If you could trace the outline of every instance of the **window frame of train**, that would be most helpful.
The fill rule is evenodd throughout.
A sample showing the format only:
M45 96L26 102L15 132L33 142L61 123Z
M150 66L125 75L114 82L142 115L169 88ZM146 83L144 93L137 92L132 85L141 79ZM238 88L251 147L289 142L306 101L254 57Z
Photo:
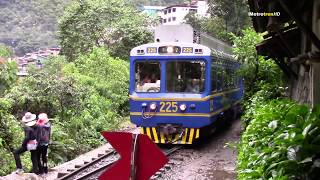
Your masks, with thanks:
M211 69L211 91L214 92L221 92L223 89L223 79L224 64L222 59L214 58L212 58ZM214 83L215 85L215 89L212 89L213 85ZM215 77L217 78L212 78ZM214 82L212 81L215 80Z
M160 61L158 60L150 60L150 61L146 59L139 59L134 61L134 91L137 93L160 93L161 91L161 72L162 66ZM154 68L152 72L150 69L152 69L151 66L145 68L150 70L144 71L137 67L138 65L139 64L151 64L154 66L158 66L158 71L155 72L157 73L152 73L154 72ZM152 79L151 79L153 74L158 77L156 81L154 82L146 83L145 81L144 84L143 82L146 75L150 76L150 81L152 81ZM142 87L146 85L149 85L146 87ZM149 72L149 74L147 73L145 72ZM142 85L141 84L142 82L143 84ZM146 88L146 90L143 89ZM147 87L150 86L149 88ZM140 89L137 88L139 87Z
M232 88L231 84L232 80L231 77L232 79L232 71L231 62L229 60L225 60L225 75L224 73L225 80L224 89L227 90Z
M239 87L240 81L239 82L239 77L236 76L236 72L237 68L236 65L237 62L228 59L222 58L218 58L214 57L212 58L211 67L211 92L220 92L225 90L232 89Z
M189 59L174 59L166 61L165 66L166 73L165 76L166 77L165 82L166 85L165 90L166 93L180 93L197 94L201 94L205 92L206 90L206 77L207 79L206 74L207 69L206 66L207 62L206 60L201 58L198 58L193 60ZM196 75L194 73L190 72L186 72L188 69L185 67L188 67L189 65L189 71L191 71L191 68L199 68L195 66L197 65L191 65L193 64L197 64L199 63L200 64L199 69L200 67L200 74ZM173 66L175 65L172 63L176 63L177 66L179 62L180 63L185 63L180 66L184 65L182 72L177 72L180 70L178 69L169 67L170 65ZM191 86L196 86L196 85L200 86L198 91L194 91L190 90ZM175 76L179 78L176 79L174 78ZM200 76L197 79L196 76ZM172 83L172 86L168 85ZM169 70L172 69L172 71ZM198 71L193 71L196 72Z

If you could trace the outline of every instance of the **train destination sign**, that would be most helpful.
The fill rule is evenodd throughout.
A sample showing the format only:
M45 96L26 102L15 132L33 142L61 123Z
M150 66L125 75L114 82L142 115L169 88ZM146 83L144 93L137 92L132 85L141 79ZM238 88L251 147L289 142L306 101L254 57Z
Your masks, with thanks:
M158 50L159 54L180 54L181 52L181 47L177 46L160 46Z

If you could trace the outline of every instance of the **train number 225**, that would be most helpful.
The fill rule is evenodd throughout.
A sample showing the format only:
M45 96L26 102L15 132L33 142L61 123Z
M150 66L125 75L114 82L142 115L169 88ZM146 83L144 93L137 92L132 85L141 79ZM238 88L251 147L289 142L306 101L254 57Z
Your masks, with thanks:
M177 102L160 102L160 112L177 112L178 110L178 106Z

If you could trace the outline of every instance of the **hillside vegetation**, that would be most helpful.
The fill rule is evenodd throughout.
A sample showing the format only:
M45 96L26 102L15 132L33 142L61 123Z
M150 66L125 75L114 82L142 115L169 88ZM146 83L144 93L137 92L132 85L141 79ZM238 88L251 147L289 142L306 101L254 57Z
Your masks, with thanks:
M59 46L58 33L57 35L58 27L58 18L62 16L67 5L78 1L80 0L10 0L0 1L0 43L3 43L12 48L14 55L21 56L26 53L34 51L40 48L53 47ZM148 5L163 5L161 6L176 4L184 2L183 0L130 0L132 1L127 1L137 6Z
M52 57L46 60L42 70L30 65L28 70L29 76L22 78L17 77L17 66L15 62L0 60L0 164L5 165L0 167L0 175L5 175L15 170L15 164L13 158L12 151L20 146L23 136L22 124L20 120L25 112L29 111L38 114L45 111L49 116L53 127L52 140L49 150L49 166L51 167L69 160L102 144L104 140L100 133L101 131L118 129L120 124L128 121L128 104L129 64L127 60L128 50L141 41L150 41L150 33L144 24L150 21L138 12L134 6L129 6L125 0L83 0L76 3L70 4L59 18L60 37L59 41L63 42L62 50L65 56ZM22 159L24 168L27 172L31 165L29 153L25 153ZM8 58L12 54L6 46L0 45L0 57ZM106 29L116 30L119 34L110 33L108 37L98 35ZM97 19L99 13L111 15L107 13L111 11L113 16L106 20ZM92 25L100 27L91 29L85 28ZM112 41L112 47L108 46Z
M28 52L31 52L40 48L44 48L49 47L58 46L58 42L56 33L57 29L57 18L63 14L63 8L72 0L8 0L6 1L0 1L0 42L12 47L16 55L22 55Z

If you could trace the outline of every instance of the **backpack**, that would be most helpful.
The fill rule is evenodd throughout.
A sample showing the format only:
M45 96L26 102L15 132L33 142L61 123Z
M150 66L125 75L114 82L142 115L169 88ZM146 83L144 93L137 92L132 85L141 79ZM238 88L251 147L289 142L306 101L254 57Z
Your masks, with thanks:
M50 140L50 133L51 129L50 125L46 124L44 125L38 125L37 132L38 130L37 135L37 140L40 146L41 145L48 145Z
M38 149L37 148L38 144L37 140L29 140L27 144L27 150L29 151Z
M36 140L37 136L37 127L33 126L35 127L30 127L28 128L29 138L30 138L27 142L27 150L29 151L36 150L38 145L37 138Z

